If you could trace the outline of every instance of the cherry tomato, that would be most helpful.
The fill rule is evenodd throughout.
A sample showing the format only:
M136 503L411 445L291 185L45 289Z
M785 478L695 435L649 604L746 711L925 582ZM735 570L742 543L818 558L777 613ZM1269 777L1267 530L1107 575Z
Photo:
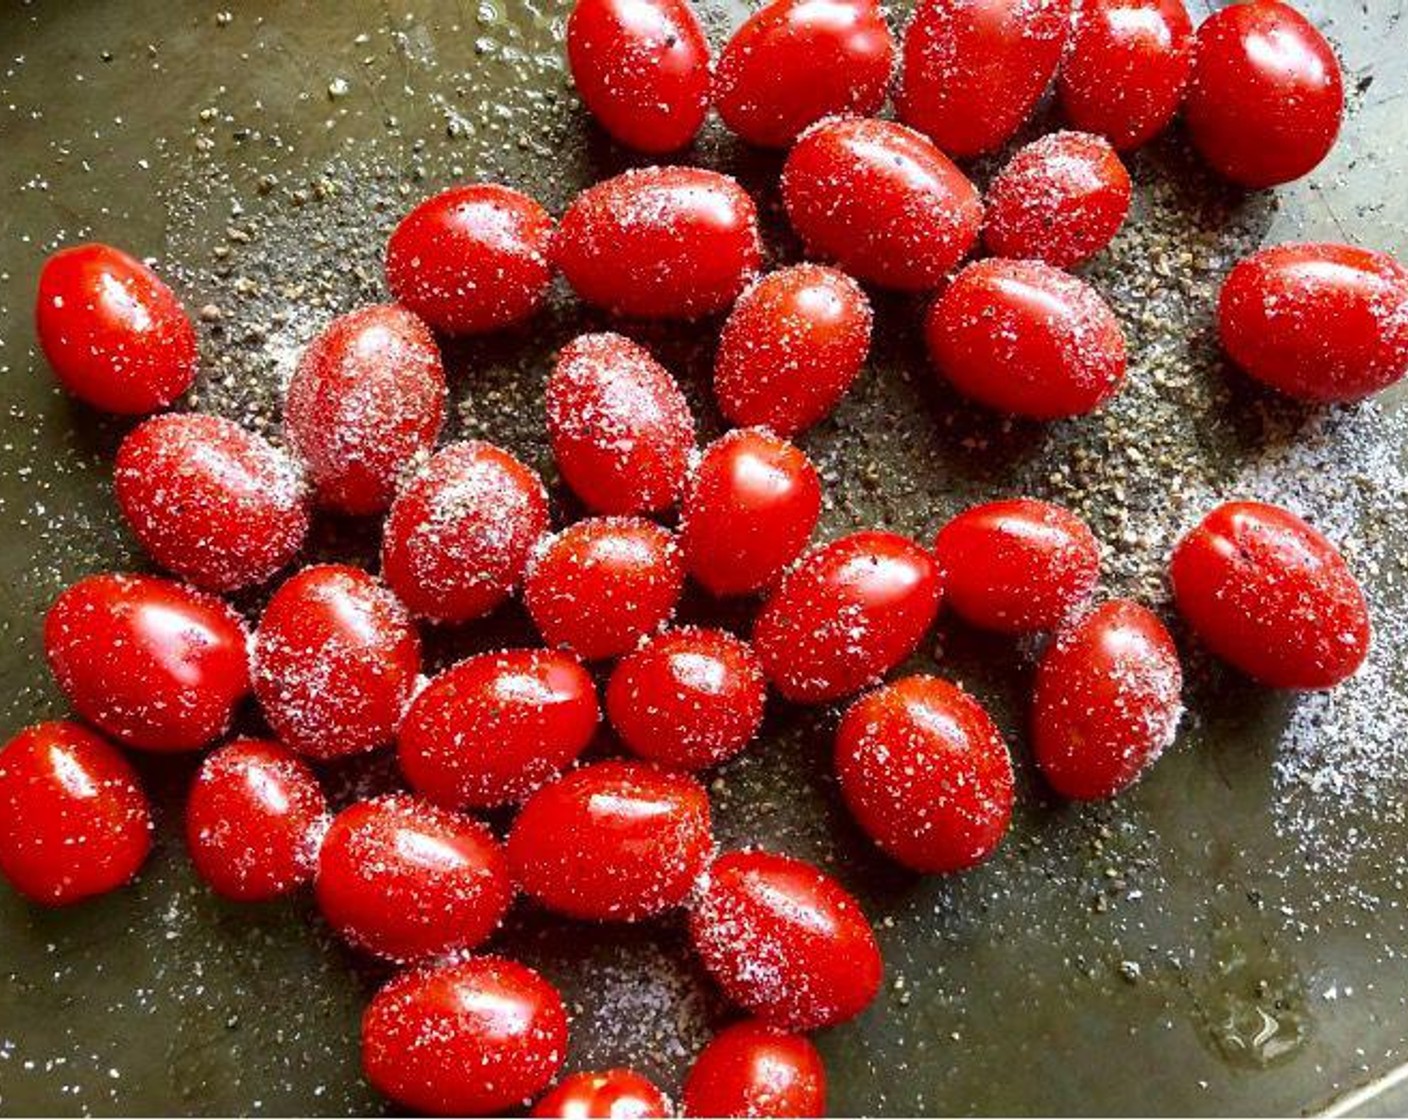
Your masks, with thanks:
M962 160L1000 148L1029 117L1055 73L1067 41L1072 0L921 0L904 38L901 80L895 103L900 120L926 134L942 151Z
M24 728L0 750L0 872L14 889L32 901L47 906L64 906L116 889L131 880L143 864L151 847L151 821L148 803L135 774L117 748L76 723L54 721Z
M1013 773L1009 753L1000 733L982 706L962 689L932 676L909 676L879 688L856 701L847 712L837 731L835 762L842 793L858 823L886 853L909 868L924 873L948 873L968 869L988 859L1007 832L1013 804Z
M672 1113L669 1099L647 1078L629 1069L613 1068L598 1072L579 1072L563 1079L535 1105L529 1115L536 1117L557 1117L566 1120L586 1120L597 1117L612 1120L641 1120L670 1117Z
M508 597L521 580L531 550L548 527L547 495L537 474L506 451L486 442L466 441L442 448L398 494L386 519L381 553L383 578L412 614L441 623L463 623L486 615Z
M738 753L753 739L763 718L767 687L760 662L747 643L723 631L689 627L656 635L619 662L608 683L606 702L609 718L622 741L633 753L663 764L694 770L715 765Z
M872 929L855 899L834 880L804 861L760 851L727 853L714 862L689 922L695 950L730 1000L769 1021L798 1031L837 1024L858 1015L876 996L884 969Z
M1014 499L973 506L947 523L936 537L935 554L943 573L946 601L961 618L973 625L1009 634L1053 630L1094 593L1099 578L1100 556L1098 543L1081 518L1059 506L1031 499Z
M607 761L577 769L539 790L526 801L507 839L506 852L515 884L545 908L572 917L591 920L636 921L683 904L707 866L713 846L708 795L695 778L640 762Z
M602 333L581 336L564 348L559 355L546 390L547 425L555 458L564 480L587 505L598 512L620 514L649 512L672 507L678 498L695 440L694 420L684 396L674 379L644 348L618 334Z
M1109 245L1125 220L1131 201L1131 179L1117 154L1106 139L1089 133L1059 132L1048 134L1018 150L990 186L986 200L987 214L984 236L987 247L995 256L1040 260L1059 268L1071 268L1083 263Z
M1077 0L1070 44L1061 65L1058 88L1064 113L1076 129L1105 136L1118 151L1136 149L1163 132L1179 109L1191 70L1193 35L1192 24L1183 0Z
M627 518L599 518L582 521L543 542L531 562L524 589L526 607L547 645L568 648L589 661L617 657L635 648L643 637L660 629L671 618L682 592L683 570L678 548L670 532L646 520Z
M792 225L812 255L832 260L852 276L889 288L920 291L934 289L975 244L982 219L982 206L974 186L942 152L917 132L889 121L850 117L825 120L806 131L786 159L782 180L783 201Z
M1408 376L1408 269L1387 254L1339 244L1289 244L1262 250L1242 260L1231 272L1222 289L1219 307L1219 328L1223 346L1236 364L1256 379L1294 397L1314 401L1354 401L1379 391Z
M572 655L548 650L509 650L472 657L438 674L416 697L403 720L398 737L398 757L403 774L418 792L443 806L485 808L519 801L569 766L590 743L600 719L595 683Z
M1330 688L1352 675L1365 659L1372 636L1364 594L1338 549L1315 529L1286 509L1258 502L1240 501L1220 505L1180 541L1173 555L1170 572L1178 610L1212 652L1263 684L1278 688L1310 690Z
M269 722L281 740L297 752L320 760L370 751L391 742L420 672L420 642L403 607L381 584L363 570L340 565L320 565L303 569L280 586L268 603L254 637L252 662L255 693Z
M191 413L156 416L133 429L120 445L115 466L115 494L123 514L144 549L159 564L200 587L227 592L263 582L292 560L302 545L309 523L301 471L291 458L260 437L221 417Z
M931 556L907 538L889 532L863 531L842 538L809 553L784 578L757 618L753 643L770 681L786 699L800 703L819 703L844 697L875 681L914 652L936 617L942 594L941 573Z
M820 1054L805 1035L789 1033L759 1021L742 1021L721 1030L699 1054L686 1079L683 1092L683 1115L690 1117L712 1117L801 1118L826 1115L826 1073Z
M1101 604L1060 632L1038 664L1032 713L1032 742L1035 759L1052 788L1065 797L1084 800L1112 797L1133 784L1174 740L1181 714L1182 672L1177 650L1163 623L1151 611L1132 601L1117 600Z
M873 317L869 302L857 282L835 269L813 265L797 265L767 275L744 292L724 325L714 366L714 387L722 413L736 425L761 425L789 438L828 416L858 376L869 350Z
M620 315L643 318L694 319L729 307L761 265L761 244L754 203L734 179L713 171L686 167L651 167L631 171L599 183L577 196L565 214L553 243L554 259L580 297L586 302Z
M550 1084L566 1057L567 1017L558 992L535 971L503 958L483 956L400 974L384 986L372 1000L362 1019L362 1063L367 1078L375 1088L406 1108L433 1115L495 1115L525 1104Z
M198 358L196 331L178 298L146 264L114 248L100 244L85 244L58 251L46 261L39 280L35 311L38 340L63 389L97 409L122 414L144 414L166 407L189 388L195 377Z
M709 48L701 27L686 0L577 0L567 22L567 57L580 98L601 126L621 144L644 152L663 153L683 148L693 140L708 112L710 95Z
M331 926L352 945L389 960L407 962L474 949L496 930L513 897L504 854L487 826L474 819L401 794L389 794L349 806L332 819L318 854L315 888L319 908Z
M127 745L158 752L200 749L226 731L235 708L249 691L246 629L236 613L220 601L181 584L142 575L104 574L85 578L62 593L49 610L44 625L45 654L57 682L81 718Z
M545 300L554 274L549 255L554 226L552 218L534 199L496 183L453 187L424 201L403 218L388 240L385 263L387 282L397 301L438 331L453 335L477 334L510 328L533 316Z
M1343 81L1339 64L1329 43L1304 16L1280 0L1257 0L1220 9L1201 24L1197 32L1191 76L1183 111L1194 146L1217 173L1248 188L1263 188L1289 182L1308 174L1325 158L1338 136L1344 109Z
M680 519L680 541L687 571L698 583L717 596L749 594L770 587L808 544L820 514L821 486L816 469L801 450L763 429L734 429L707 447L688 479Z
M876 0L774 0L747 20L728 42L716 68L714 102L726 125L747 142L764 147L788 147L811 123L842 112L872 117L885 102L894 60L895 43Z
M186 806L186 841L197 872L218 894L240 901L263 901L287 894L312 880L318 849L327 821L327 803L316 775L299 757L277 743L244 739L223 746L204 760L191 787Z
M1127 371L1124 334L1112 310L1090 284L1041 262L988 259L966 267L931 307L924 326L929 353L938 370L959 392L992 409L1042 421L1077 416L1093 411L1117 392Z
M410 312L395 306L366 307L335 319L304 353L290 382L285 405L285 425L290 445L304 461L319 503L337 512L358 515L380 513L390 504L401 476L433 448L444 421L446 383L439 352L426 325Z

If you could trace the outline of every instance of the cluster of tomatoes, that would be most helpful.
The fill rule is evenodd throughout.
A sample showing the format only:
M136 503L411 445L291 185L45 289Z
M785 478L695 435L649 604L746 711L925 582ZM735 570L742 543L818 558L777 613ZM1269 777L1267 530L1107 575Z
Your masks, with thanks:
M65 905L128 882L150 849L150 812L134 773L116 747L194 752L220 740L252 692L274 737L227 742L204 758L189 795L185 835L197 870L222 896L269 900L311 883L326 922L359 950L409 967L377 993L363 1019L363 1061L370 1081L403 1105L431 1113L495 1113L540 1096L564 1061L568 1020L556 990L528 967L474 952L495 931L517 892L572 919L634 921L686 906L693 945L729 999L754 1016L719 1033L695 1062L682 1101L689 1115L810 1115L824 1109L824 1069L805 1032L854 1017L881 985L880 950L857 901L816 866L758 849L716 854L701 771L738 754L757 734L769 688L797 705L852 700L836 731L835 776L855 819L889 856L920 873L952 873L984 861L1003 839L1013 807L1013 768L1002 735L977 699L937 676L911 675L872 688L918 649L943 603L968 624L1008 634L1050 634L1036 672L1030 743L1050 787L1071 799L1108 798L1130 785L1172 740L1180 717L1181 659L1161 619L1138 602L1095 599L1100 547L1078 516L1023 498L967 509L928 546L875 529L809 548L823 496L816 468L790 439L828 415L863 367L872 318L861 284L936 293L925 331L936 369L963 393L1001 412L1048 420L1089 412L1118 390L1127 365L1121 326L1096 289L1067 271L1110 243L1128 210L1131 184L1117 153L1156 136L1182 107L1195 146L1228 178L1257 187L1304 175L1330 148L1342 113L1339 66L1319 32L1278 0L1227 7L1194 34L1180 0L1083 0L988 1L923 0L904 38L897 123L874 118L889 90L895 43L873 0L777 0L744 24L712 69L704 36L684 0L579 0L568 24L569 59L583 101L622 144L657 153L687 145L712 105L745 141L788 148L781 195L812 262L758 276L762 254L753 200L728 176L680 165L632 171L585 190L557 223L534 200L501 185L460 186L421 203L394 230L385 257L393 303L338 317L303 353L285 400L286 450L218 416L167 412L137 424L116 455L116 498L133 533L167 577L95 574L60 594L44 622L48 663L79 718L26 728L0 752L0 871L37 903ZM1334 546L1291 512L1238 501L1215 509L1178 544L1169 569L1177 607L1207 648L1272 687L1327 689L1357 670L1370 642L1364 595ZM438 448L447 392L436 336L499 331L532 317L559 272L582 300L626 318L693 319L727 311L714 364L717 399L734 429L699 452L687 398L650 352L618 333L586 334L560 351L546 390L546 422L559 475L593 515L554 533L542 480L507 450L475 440ZM1234 268L1220 302L1221 333L1230 356L1254 377L1302 398L1346 401L1377 391L1408 371L1408 272L1386 256L1343 246L1301 246L1265 250ZM39 340L64 387L99 408L133 415L166 408L193 380L197 337L177 298L146 266L112 248L91 244L58 252L43 269L37 303ZM254 629L217 595L266 583L297 558L314 509L383 519L380 575L335 563L300 569L274 589ZM471 623L519 591L544 645L471 657L425 681L417 625ZM535 1115L664 1115L666 1098L638 1073L616 1070L571 1075L537 1103ZM408 787L330 812L313 763L391 746ZM1054 76L1073 125L1019 150L983 198L951 159L996 149L1023 123ZM717 596L760 599L751 636L669 624L687 578ZM609 663L604 712L629 758L578 765L603 716L590 663ZM519 806L505 842L467 811ZM951 274L982 237L991 256Z

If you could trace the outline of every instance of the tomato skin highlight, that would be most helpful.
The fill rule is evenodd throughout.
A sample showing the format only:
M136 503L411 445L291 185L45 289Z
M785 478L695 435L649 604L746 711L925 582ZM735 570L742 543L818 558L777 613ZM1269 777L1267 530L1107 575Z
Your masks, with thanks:
M1408 269L1388 254L1332 243L1285 244L1253 253L1235 266L1221 289L1217 322L1223 347L1234 362L1252 378L1298 399L1320 402L1352 402L1379 392L1408 376Z
M1013 804L1013 770L1005 742L986 710L970 695L946 681L930 676L910 676L890 683L860 698L848 709L837 731L835 754L836 771L845 800L864 831L893 859L920 873L952 873L973 867L990 857L1007 832Z
M798 703L820 703L844 697L875 681L914 652L935 619L942 595L941 573L932 557L912 541L893 533L863 530L811 551L789 571L757 617L752 641L771 683L786 699Z
M534 970L500 957L483 956L403 973L393 978L373 998L362 1018L362 1065L367 1078L376 1089L404 1107L432 1115L500 1115L529 1101L553 1080L565 1059L568 1033L566 1013L558 992Z
M771 272L749 287L738 300L723 327L714 366L714 387L721 411L735 426L764 426L788 439L828 416L858 377L870 349L873 315L869 301L860 286L842 271L822 266L802 264Z
M44 623L44 650L54 677L80 717L127 746L159 752L197 750L222 735L250 686L247 658L247 632L240 617L221 601L179 583L143 575L105 574L86 577L63 592L51 606Z
M477 655L460 662L434 677L411 703L398 733L398 763L411 786L423 796L447 808L487 808L519 801L571 765L591 741L601 719L594 681L573 656L555 651L522 649Z
M1010 499L973 506L954 517L940 530L935 542L935 556L943 572L946 604L969 624L999 632L1017 634L1054 630L1093 593L1099 580L1100 552L1098 543L1085 523L1068 509L1035 499Z
M1032 748L1038 765L1050 786L1066 798L1084 800L1111 798L1136 782L1174 740L1181 715L1182 670L1178 652L1165 626L1153 612L1129 600L1113 600L1099 605L1061 631L1042 656L1037 669L1032 710Z
M1061 64L1057 90L1067 119L1079 130L1104 135L1118 151L1134 150L1155 138L1171 123L1181 104L1192 67L1193 26L1183 0L1076 0L1070 45Z
M807 546L819 517L822 497L819 475L804 452L764 429L747 428L730 431L707 447L688 478L680 518L680 542L689 576L715 596L747 595L770 587Z
M689 1117L758 1117L767 1118L820 1117L826 1113L826 1073L819 1052L805 1035L790 1033L756 1020L743 1020L720 1031L697 1056L684 1084L682 1115Z
M109 245L89 243L63 249L49 257L40 273L35 308L36 333L47 360L65 391L101 411L140 416L166 407L187 390L194 380L199 359L196 331L178 297L145 263Z
M328 820L328 804L315 774L303 760L278 743L240 738L216 750L204 759L188 793L185 816L186 844L197 872L219 895L238 901L264 901L288 894L312 880L319 845Z
M544 302L554 274L549 255L554 226L551 216L532 198L496 183L456 186L421 202L399 222L387 243L385 268L388 285L398 303L436 330L451 335L473 335L511 328L530 318Z
M1069 35L1071 0L921 0L904 36L901 78L895 102L899 119L928 136L940 149L957 159L971 158L999 148L1026 122L1056 71Z
M684 167L651 167L629 171L598 183L578 195L565 213L553 242L553 258L581 300L620 316L648 319L694 319L721 311L731 305L761 265L761 243L754 202L735 180L712 170Z
M1170 574L1177 608L1202 641L1216 655L1258 682L1276 689L1328 690L1355 673L1368 655L1372 629L1363 592L1338 549L1319 532L1288 510L1261 502L1237 501L1218 506L1179 542L1171 559Z
M842 270L860 280L904 291L933 290L976 243L982 219L982 205L973 184L943 153L918 132L889 121L848 117L827 119L805 131L787 157L782 176L783 200L790 222L812 256L836 262Z
M586 1120L599 1117L609 1120L650 1120L672 1116L669 1099L647 1078L629 1069L617 1067L597 1072L578 1072L565 1077L535 1104L529 1115L533 1117L556 1117L565 1120Z
M713 863L690 917L690 931L695 950L730 1000L773 1024L796 1030L810 1030L846 1021L866 1009L877 993L884 969L873 932L856 900L829 876L804 861L761 851L741 851L723 855Z
M924 326L929 355L941 375L963 395L997 411L1039 420L1068 418L1092 412L1117 392L1125 378L1127 358L1123 331L1111 308L1091 285L1039 261L1016 261L994 258L977 262L964 269L931 307Z
M24 727L0 751L0 873L16 891L32 902L49 907L67 906L121 887L135 876L150 852L152 827L149 805L135 773L120 752L100 736L73 722L53 721Z
M704 122L710 102L709 46L697 19L686 0L577 0L567 21L566 40L567 59L580 97L594 118L621 145L655 155L675 151L690 144Z
M1334 51L1314 25L1292 7L1277 0L1257 0L1224 8L1210 16L1197 29L1191 76L1184 105L1184 115L1194 147L1217 173L1246 188L1267 188L1301 178L1318 166L1332 148L1341 128L1344 106L1343 77Z
M847 112L870 117L879 111L885 101L894 61L895 41L875 0L775 0L752 15L730 39L719 60L714 81L714 102L727 127L750 144L773 148L788 147L809 126L826 117Z

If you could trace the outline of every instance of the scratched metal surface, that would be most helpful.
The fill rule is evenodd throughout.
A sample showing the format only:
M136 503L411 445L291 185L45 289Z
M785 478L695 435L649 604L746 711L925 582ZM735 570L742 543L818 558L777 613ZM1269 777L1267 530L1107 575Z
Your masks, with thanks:
M1079 504L1102 532L1111 587L1163 602L1159 569L1173 533L1219 492L1280 493L1334 530L1369 577L1379 635L1370 675L1333 702L1262 694L1190 652L1189 719L1177 748L1117 805L1075 809L1050 801L1031 772L1020 730L1032 651L944 625L916 663L956 676L989 702L1013 741L1022 795L1013 834L992 864L956 880L918 880L881 861L847 821L826 772L833 713L773 709L761 742L714 783L719 835L726 844L760 842L825 861L863 900L878 924L890 980L871 1012L821 1036L837 1113L1281 1113L1316 1109L1393 1071L1408 1051L1408 977L1402 961L1407 781L1398 751L1408 725L1400 538L1405 423L1401 393L1369 408L1310 415L1273 400L1221 369L1207 328L1210 294L1231 260L1260 241L1338 235L1408 254L1408 18L1401 0L1303 4L1341 47L1353 92L1344 142L1312 180L1270 196L1241 197L1208 179L1173 136L1132 161L1141 199L1130 228L1092 272L1125 321L1138 355L1128 391L1104 416L1044 430L1004 424L962 406L926 376L910 301L881 298L877 349L865 378L835 418L805 438L828 479L827 533L876 522L927 536L953 511L976 498L1026 490ZM141 564L110 500L110 457L124 429L63 399L36 358L30 320L34 277L54 246L92 236L155 258L201 319L205 371L194 403L273 430L280 383L303 341L333 314L382 295L378 247L413 198L460 178L500 178L534 192L557 211L583 184L632 162L585 124L560 64L564 0L197 4L5 1L0 19L0 731L64 711L41 663L38 619L61 586L88 571ZM193 879L179 843L180 802L191 760L141 760L160 815L157 851L137 886L73 911L41 913L0 889L0 1113L356 1113L384 1107L358 1078L357 1015L382 973L338 947L304 899L253 909L220 904ZM571 926L520 909L494 943L561 983L574 1009L573 1066L629 1061L675 1091L690 1054L728 1013L688 959L677 920L617 930ZM537 399L551 350L594 320L560 291L543 318L516 336L450 349L457 432L501 440L549 471ZM714 124L689 158L735 172L762 200L775 260L797 252L776 219L776 159L742 152ZM706 393L711 328L638 330L682 376L710 431L719 430ZM483 626L431 642L437 660L529 635L512 607ZM367 525L321 523L311 552L370 557L376 534ZM339 800L390 779L383 759L328 775ZM738 0L701 4L716 43L745 13ZM1369 1096L1351 1106L1390 1115L1406 1098ZM691 601L690 617L744 623Z

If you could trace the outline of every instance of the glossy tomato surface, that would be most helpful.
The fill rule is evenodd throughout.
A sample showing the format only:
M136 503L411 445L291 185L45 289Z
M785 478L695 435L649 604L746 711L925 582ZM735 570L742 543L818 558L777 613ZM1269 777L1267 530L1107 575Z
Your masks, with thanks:
M56 680L79 716L126 745L156 751L196 750L224 733L236 707L250 689L246 630L238 614L218 600L182 584L142 575L102 574L83 579L59 595L44 620L45 655Z
M683 1092L683 1115L690 1117L808 1118L826 1115L826 1073L820 1054L805 1035L790 1033L760 1021L748 1020L731 1025L718 1033L698 1055L686 1079Z
M555 1117L564 1120L587 1120L591 1118L606 1118L610 1120L643 1120L668 1117L673 1115L669 1100L649 1079L629 1069L617 1067L597 1072L578 1072L565 1077L537 1102L529 1114L534 1117Z

